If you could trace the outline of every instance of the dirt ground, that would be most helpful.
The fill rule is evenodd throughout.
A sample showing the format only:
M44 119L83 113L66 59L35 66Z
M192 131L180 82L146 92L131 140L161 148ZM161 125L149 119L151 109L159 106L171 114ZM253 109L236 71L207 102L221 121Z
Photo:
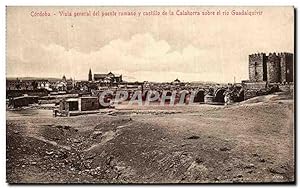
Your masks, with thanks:
M58 118L42 116L21 116L7 117L7 182L12 183L191 183L274 182L294 182L294 145L293 100L285 95L270 95L265 97L259 97L242 103L229 106L195 105L191 106L167 107L158 106L144 107L121 105L114 110L97 114L62 118Z

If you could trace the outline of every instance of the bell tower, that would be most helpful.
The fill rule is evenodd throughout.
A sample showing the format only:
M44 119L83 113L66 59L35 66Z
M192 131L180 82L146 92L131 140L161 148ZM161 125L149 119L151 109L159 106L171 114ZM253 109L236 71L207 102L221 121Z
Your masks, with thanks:
M88 81L92 81L92 73L91 69L89 69L88 80Z

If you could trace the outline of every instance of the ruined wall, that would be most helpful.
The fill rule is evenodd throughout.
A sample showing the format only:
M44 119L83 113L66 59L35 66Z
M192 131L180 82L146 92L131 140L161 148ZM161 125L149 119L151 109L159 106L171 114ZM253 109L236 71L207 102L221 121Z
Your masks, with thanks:
M79 109L79 104L78 106L79 102L77 101L69 101L66 105L66 110L73 111L78 111Z
M260 54L255 54L249 55L249 77L250 81L255 82L261 81L265 81L267 79L266 76L266 55L263 53L258 53Z
M89 98L83 98L79 99L81 100L80 106L81 104L81 111L97 110L100 107L99 102L97 97L91 97Z
M243 83L244 95L244 99L246 100L254 97L257 96L258 91L260 91L266 89L266 85L267 85L265 81L261 82L257 82Z
M275 54L277 53L270 53L267 59L267 81L271 83L276 83L281 81L281 73L280 62L280 58Z
M292 84L282 84L280 85L279 86L279 90L284 92L288 92L292 94L294 89L294 85Z
M27 106L29 105L29 101L28 98L24 97L16 97L18 98L14 98L12 104L14 108L23 107L23 106Z

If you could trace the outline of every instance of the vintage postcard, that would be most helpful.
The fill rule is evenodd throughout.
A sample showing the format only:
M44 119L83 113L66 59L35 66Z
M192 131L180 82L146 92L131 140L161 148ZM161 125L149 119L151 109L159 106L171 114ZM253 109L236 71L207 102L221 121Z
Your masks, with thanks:
M6 177L9 184L34 183L121 183L140 184L193 183L295 183L294 68L294 23L295 9L291 6L282 7L262 6L243 7L215 6L101 6L66 7L32 6L7 6L6 14Z

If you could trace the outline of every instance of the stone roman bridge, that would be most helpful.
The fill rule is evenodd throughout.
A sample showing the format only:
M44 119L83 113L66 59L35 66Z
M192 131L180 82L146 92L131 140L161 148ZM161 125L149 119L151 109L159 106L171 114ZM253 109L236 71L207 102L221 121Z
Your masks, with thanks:
M190 88L190 89L185 88L171 89L165 89L159 88L145 89L141 88L137 89L120 89L120 88L112 90L114 94L110 96L112 99L115 95L117 90L118 91L127 91L128 93L128 99L126 100L130 100L135 92L138 91L142 92L142 96L143 100L146 100L146 98L149 92L154 91L158 92L160 94L160 98L164 92L166 96L172 96L172 92L176 90L176 98L178 98L182 92L186 92L186 98L189 98L193 91L195 93L194 102L204 103L205 101L205 96L210 96L213 100L215 102L220 103L224 103L224 94L227 89L227 87L212 87L210 88L199 88L195 89ZM101 94L104 90L102 91L95 91L97 96L100 96Z

